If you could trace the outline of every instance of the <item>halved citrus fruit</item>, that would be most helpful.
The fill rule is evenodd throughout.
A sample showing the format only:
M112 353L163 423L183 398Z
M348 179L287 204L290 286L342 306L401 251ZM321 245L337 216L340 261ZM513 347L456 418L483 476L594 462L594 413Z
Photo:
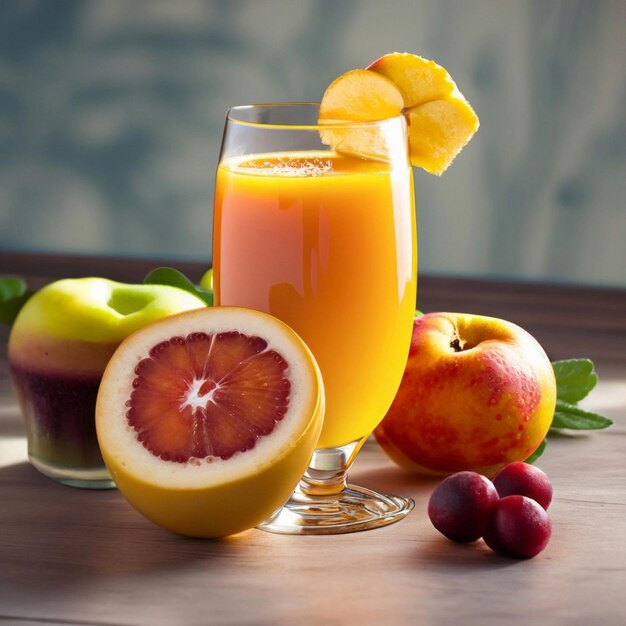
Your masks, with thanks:
M325 124L382 120L404 114L408 124L409 150L412 164L438 176L445 171L479 127L479 119L446 70L435 62L412 54L395 52L377 59L364 70L352 70L340 76L331 83L324 94L320 104L319 121ZM366 128L353 131L346 137L348 130L327 132L321 138L336 150L372 156L370 132Z
M264 313L237 307L214 307L176 315L146 326L125 340L115 352L106 369L99 389L96 411L96 427L103 458L119 490L137 510L158 525L182 535L201 537L227 536L258 525L286 502L306 469L318 439L323 419L324 398L321 374L312 353L295 332L279 320Z

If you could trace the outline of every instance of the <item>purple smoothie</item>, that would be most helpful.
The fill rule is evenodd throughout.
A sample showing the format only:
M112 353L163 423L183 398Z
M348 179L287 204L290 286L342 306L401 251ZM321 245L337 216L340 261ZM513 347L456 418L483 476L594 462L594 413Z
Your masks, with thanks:
M26 424L28 439L28 452L31 460L62 469L91 470L104 469L104 464L97 441L95 423L95 404L101 376L89 376L54 374L33 371L10 363L10 368L16 393Z

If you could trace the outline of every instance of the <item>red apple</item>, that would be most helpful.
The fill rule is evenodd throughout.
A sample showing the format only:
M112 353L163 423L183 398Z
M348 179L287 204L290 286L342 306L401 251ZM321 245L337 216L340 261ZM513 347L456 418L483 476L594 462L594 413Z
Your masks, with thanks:
M556 381L551 363L541 346L527 331L512 323L491 317L454 313L431 313L415 319L408 362L399 390L387 414L375 431L376 439L391 458L405 468L418 473L444 475L470 469L490 477L510 462L527 459L542 442L551 424L556 402Z

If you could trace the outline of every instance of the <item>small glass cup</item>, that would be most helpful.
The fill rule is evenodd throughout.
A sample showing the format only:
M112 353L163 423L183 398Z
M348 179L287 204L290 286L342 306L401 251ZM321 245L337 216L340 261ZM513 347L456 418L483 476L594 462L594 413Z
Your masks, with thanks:
M81 361L94 364L95 370L74 372L67 371L67 354L74 346L55 354L55 348L40 348L46 353L45 368L39 364L36 357L25 362L9 342L9 363L12 382L25 423L27 434L28 456L32 465L43 474L65 485L82 488L107 489L115 487L101 455L95 430L95 404L102 373L114 349L110 346L86 345L81 347ZM17 342L16 337L12 334L11 340Z

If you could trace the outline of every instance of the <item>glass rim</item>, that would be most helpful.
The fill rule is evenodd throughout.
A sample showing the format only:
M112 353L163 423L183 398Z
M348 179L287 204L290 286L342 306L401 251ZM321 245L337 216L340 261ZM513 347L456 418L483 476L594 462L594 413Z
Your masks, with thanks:
M246 126L262 129L293 130L317 130L330 127L337 128L372 127L380 126L386 123L392 123L397 120L402 120L404 123L404 114L401 112L398 116L370 121L335 121L327 123L281 123L260 121L249 121L236 116L235 112L256 109L269 109L281 107L291 107L296 108L315 107L319 108L321 102L311 102L303 101L301 102L280 102L256 103L241 105L236 105L227 109L226 116L226 121Z

